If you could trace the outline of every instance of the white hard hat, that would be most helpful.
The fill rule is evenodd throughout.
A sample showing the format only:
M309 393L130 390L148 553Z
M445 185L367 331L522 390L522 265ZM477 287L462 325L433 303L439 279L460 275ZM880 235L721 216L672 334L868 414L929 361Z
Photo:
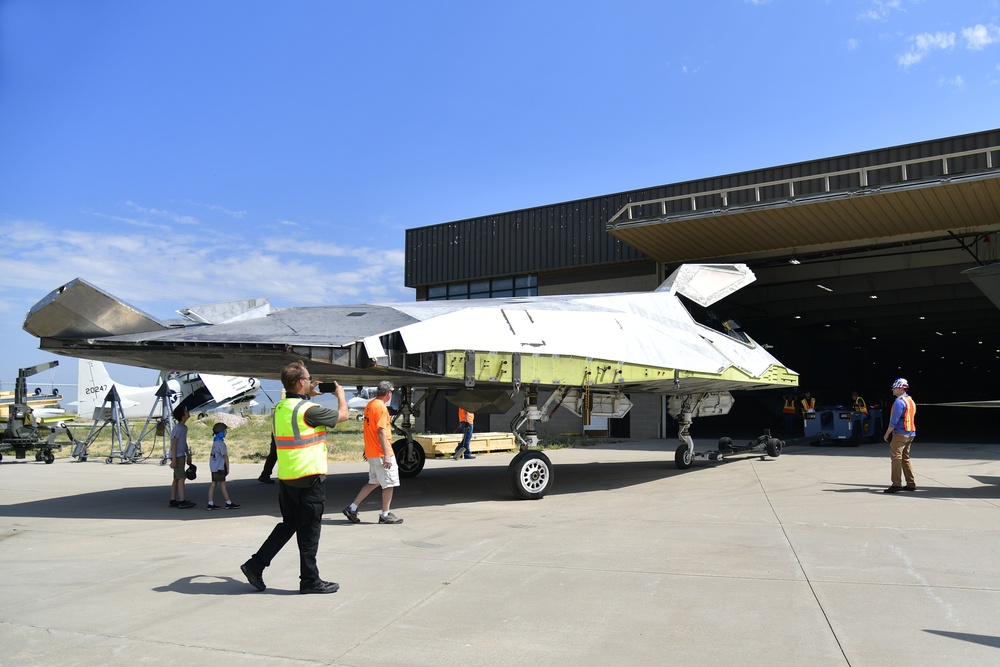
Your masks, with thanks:
M900 377L895 380L892 386L893 389L897 388L901 388L905 389L909 387L908 382L905 378Z

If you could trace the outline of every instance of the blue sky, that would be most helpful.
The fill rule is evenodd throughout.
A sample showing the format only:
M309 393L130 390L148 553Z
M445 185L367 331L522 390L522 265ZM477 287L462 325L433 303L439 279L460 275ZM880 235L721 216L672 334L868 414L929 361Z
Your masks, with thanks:
M413 300L403 283L404 229L504 211L1000 127L1000 1L991 0L748 0L570 2L366 1L0 0L0 382L9 389L18 368L53 360L20 328L29 306L67 280L83 278L163 319L185 306L267 295L276 306ZM34 379L69 387L76 379L76 361L62 358L60 368ZM124 369L115 375L131 383L153 383L153 371Z

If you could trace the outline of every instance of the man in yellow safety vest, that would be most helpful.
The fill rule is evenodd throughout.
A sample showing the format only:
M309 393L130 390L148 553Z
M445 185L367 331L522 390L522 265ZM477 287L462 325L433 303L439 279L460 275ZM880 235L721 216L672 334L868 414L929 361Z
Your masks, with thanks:
M324 485L327 469L326 429L348 419L348 407L343 388L338 383L332 382L339 407L333 411L309 400L319 394L318 381L313 381L308 370L302 362L296 361L286 366L280 373L286 396L276 405L273 417L273 434L276 445L279 483L279 502L282 518L257 552L240 567L251 585L261 591L266 589L262 576L263 571L292 536L296 536L300 555L300 593L335 593L340 585L320 579L316 561L325 501Z

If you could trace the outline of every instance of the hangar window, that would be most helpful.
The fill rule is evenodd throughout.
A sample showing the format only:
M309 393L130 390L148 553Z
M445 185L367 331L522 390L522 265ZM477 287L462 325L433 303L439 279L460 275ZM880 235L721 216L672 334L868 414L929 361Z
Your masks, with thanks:
M431 286L427 290L427 300L481 299L486 298L537 296L537 278L534 274L521 276L496 278L490 280L480 280L468 282L462 282Z

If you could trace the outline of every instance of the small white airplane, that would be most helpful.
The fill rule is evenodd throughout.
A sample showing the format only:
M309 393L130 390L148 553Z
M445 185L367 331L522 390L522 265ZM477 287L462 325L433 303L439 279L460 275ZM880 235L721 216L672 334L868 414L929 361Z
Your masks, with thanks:
M193 415L233 407L252 407L258 405L254 399L259 389L259 383L256 378L190 373L171 373L165 377L172 408L183 403ZM75 403L77 415L85 420L101 418L100 410L109 411L106 399L112 387L116 388L121 404L123 416L127 419L145 419L150 416L156 405L158 391L164 380L163 374L154 385L147 387L128 386L113 380L103 362L80 358L78 374L78 399Z
M31 408L34 419L49 420L60 417L66 414L66 410L57 405L63 398L56 389L52 394L43 394L40 389L36 389L34 394L28 395L24 400L25 404ZM0 396L0 420L6 420L10 409L16 401L14 391L1 391Z

